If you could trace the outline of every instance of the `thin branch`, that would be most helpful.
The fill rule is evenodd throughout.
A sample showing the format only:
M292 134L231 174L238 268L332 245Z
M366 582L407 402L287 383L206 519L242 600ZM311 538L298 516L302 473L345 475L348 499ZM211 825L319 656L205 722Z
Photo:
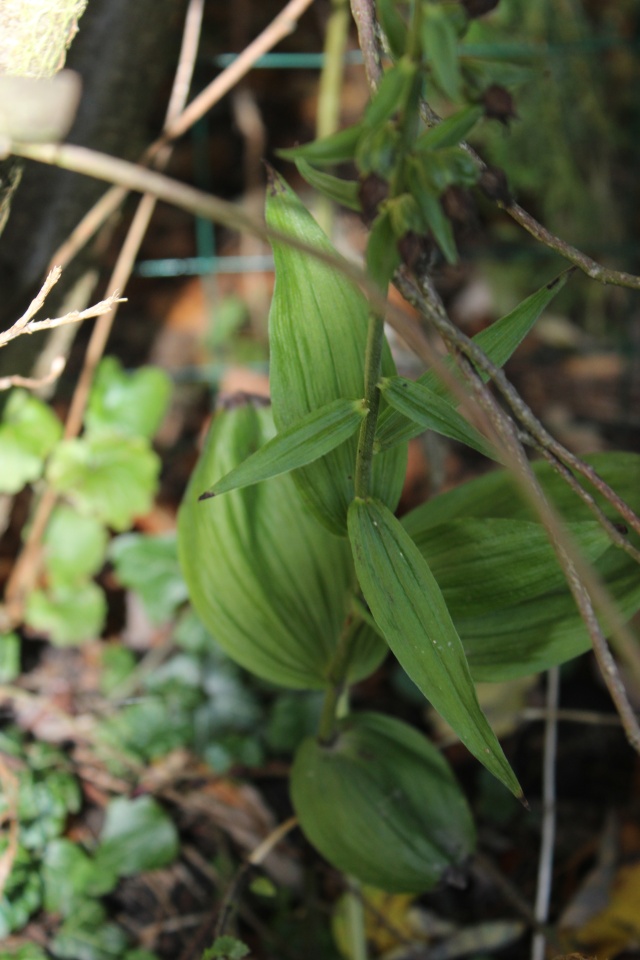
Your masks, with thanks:
M35 333L107 314L113 311L117 303L124 302L117 290L105 299L82 311L71 311L61 317L37 321L32 319L43 306L50 291L60 278L61 274L60 266L56 266L49 273L41 289L29 306L26 312L7 330L0 333L0 348L18 337ZM3 382L11 378L4 378Z
M557 710L559 701L560 673L558 666L548 671L546 703L547 714L545 725L543 764L543 810L540 853L535 906L535 919L541 928L548 922L548 918L552 884L556 821L556 769L557 747ZM546 936L540 928L533 934L531 960L544 960L546 949Z
M171 116L167 115L168 123L159 138L146 149L140 160L141 165L149 165L168 142L183 134L233 88L250 70L258 59L270 50L293 30L297 19L314 0L292 0L287 5L254 41L224 70L211 82L185 110L174 116L175 109L170 100ZM56 252L52 260L65 266L71 261L100 227L122 204L130 189L140 189L139 187L112 186L84 217ZM178 83L183 91L187 87L181 77Z
M66 365L66 357L59 355L53 359L48 373L41 377L27 377L16 374L7 376L0 378L0 391L4 391L17 387L33 390L38 390L55 382L59 377L63 371Z
M382 53L378 37L377 26L374 6L372 0L351 0L351 10L357 28L359 44L363 57L366 78L371 92L375 93L382 77Z

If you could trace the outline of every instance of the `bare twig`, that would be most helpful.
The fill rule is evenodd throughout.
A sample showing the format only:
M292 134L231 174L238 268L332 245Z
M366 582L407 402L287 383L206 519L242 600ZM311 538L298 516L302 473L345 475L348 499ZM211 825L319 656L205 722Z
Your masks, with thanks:
M172 95L167 116L168 122L161 136L146 149L140 161L143 166L151 163L164 146L184 133L206 113L248 73L258 59L270 50L293 30L297 19L314 0L292 0L252 43L199 94L184 112L177 113ZM53 261L67 265L100 227L120 206L130 190L140 187L112 186L84 217L54 255ZM181 76L177 83L182 91L188 87ZM179 66L176 77L183 69Z
M351 0L351 9L358 33L359 46L362 52L367 82L372 93L377 90L382 76L382 59L380 46L378 38L374 5L372 0Z
M26 377L19 375L11 375L0 378L0 391L4 391L16 387L20 387L32 390L38 390L56 381L63 371L66 365L66 358L61 355L55 357L47 374L41 377Z
M548 671L546 703L547 715L545 723L543 766L543 809L540 854L535 905L535 918L540 927L547 923L551 893L556 823L556 795L557 711L559 699L560 673L558 666ZM533 934L531 960L544 960L546 947L546 936L540 928Z

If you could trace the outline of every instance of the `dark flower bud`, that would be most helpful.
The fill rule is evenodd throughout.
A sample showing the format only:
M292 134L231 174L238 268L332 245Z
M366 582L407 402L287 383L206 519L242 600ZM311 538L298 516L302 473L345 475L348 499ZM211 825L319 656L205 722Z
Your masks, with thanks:
M462 4L466 11L467 15L471 18L477 18L491 11L497 6L499 0L462 0Z
M433 250L433 245L429 238L413 231L409 230L398 241L397 246L403 263L413 272L419 271L427 266L430 261Z
M362 210L363 218L366 224L370 224L374 220L377 215L380 204L387 198L389 190L388 182L375 173L371 173L362 179L360 183L358 195Z
M441 200L443 208L448 218L455 224L467 227L473 226L477 220L475 204L470 192L458 186L450 186L442 195Z
M483 193L490 199L498 202L508 207L514 202L510 192L506 176L503 170L497 167L487 166L482 172L479 178L478 184Z
M494 83L484 91L483 100L486 118L495 119L506 125L512 119L517 118L514 102L510 93L503 87Z

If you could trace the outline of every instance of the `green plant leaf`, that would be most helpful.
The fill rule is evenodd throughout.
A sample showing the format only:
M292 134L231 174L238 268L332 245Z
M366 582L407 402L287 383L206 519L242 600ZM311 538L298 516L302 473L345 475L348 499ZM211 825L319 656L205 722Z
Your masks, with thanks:
M463 796L444 757L424 736L399 720L380 714L354 714L340 722L334 742L325 746L312 737L305 740L296 753L291 775L291 793L293 805L305 835L334 866L366 883L391 892L423 892L435 886L449 871L464 861L473 850L475 839L472 817Z
M249 954L250 950L244 943L231 936L225 935L216 938L212 946L206 950L202 955L201 960L241 960Z
M127 947L128 939L124 931L117 925L106 922L106 910L96 900L86 900L61 925L51 943L51 951L55 957L61 960L120 960Z
M160 805L151 796L143 796L133 799L119 797L111 801L108 807L99 845L95 854L96 864L108 871L113 871L119 876L127 876L165 866L173 862L179 852L179 838L173 822Z
M393 116L404 104L408 93L415 79L417 67L410 58L402 58L397 63L386 70L372 99L365 111L364 120L365 125L374 128L378 127Z
M118 578L123 585L139 594L149 617L154 624L162 624L171 620L177 609L188 599L188 592L179 564L177 550L177 535L173 533L157 536L151 536L129 533L116 538L110 543L109 556L113 563Z
M300 174L312 187L325 196L347 208L358 212L362 211L359 196L359 182L354 180L347 180L323 172L316 169L303 158L299 158L294 161Z
M483 115L483 106L470 106L462 109L428 130L418 138L415 146L416 150L436 150L458 145L468 134Z
M310 513L289 474L200 503L197 499L215 472L231 469L272 436L274 431L270 409L246 405L217 413L177 517L179 558L193 605L206 628L230 657L262 678L285 687L321 689L327 685L327 673L345 620L349 612L354 576L349 547L345 540L331 535ZM385 655L385 646L378 638L365 638L351 661L350 680L368 675Z
M25 390L13 390L9 397L0 426L0 492L11 494L17 493L28 483L38 479L42 473L45 459L58 442L62 434L62 425L50 409L41 401L32 396Z
M44 907L49 912L69 916L90 896L102 896L110 892L116 885L118 877L114 870L110 872L104 869L104 864L97 868L95 863L82 849L79 845L64 838L58 838L47 845L43 860L42 875L44 887Z
M199 499L205 499L264 481L307 465L324 456L350 438L358 429L367 412L362 400L338 399L311 412L289 427L281 431L247 459L217 481Z
M375 501L355 499L349 510L349 534L359 581L366 600L391 649L404 669L436 709L447 721L474 756L517 796L521 796L521 790L497 740L480 709L462 645L439 587L426 562L409 536L387 508Z
M100 362L91 392L85 418L85 426L91 434L119 432L130 436L150 438L155 434L166 412L172 388L170 379L166 373L157 367L145 366L133 372L126 372L116 357L106 357Z
M427 171L424 165L411 158L406 165L406 174L407 182L418 204L424 223L424 229L430 231L446 259L451 264L456 263L458 258L452 226L443 209Z
M413 154L411 161L413 165L421 170L422 182L429 185L432 191L439 196L451 185L457 185L465 187L473 186L477 182L479 175L479 170L474 160L468 153L458 146L436 149Z
M422 30L423 45L428 57L434 80L443 93L453 101L459 100L461 93L461 76L457 50L458 38L456 28L443 6L427 2L424 7Z
M13 632L7 633L0 633L0 683L4 684L12 682L21 672L20 661L21 644L19 636Z
M395 58L399 58L406 52L407 44L407 24L399 12L397 0L377 0L376 9L380 23L388 41L390 50Z
M466 419L448 403L422 384L399 377L384 378L378 386L390 407L420 426L422 430L430 429L467 445L491 459L496 459L496 454L493 448L478 431L469 424Z
M152 507L161 462L145 439L114 434L99 434L62 442L58 445L48 464L47 478L54 490L73 502L82 513L95 517L118 531L129 528L135 518L148 512Z
M103 591L98 585L90 581L70 583L63 582L55 585L46 591L41 589L34 590L28 597L25 614L25 619L28 625L48 637L52 643L61 646L75 645L91 639L95 639L100 635L106 615L106 599Z
M573 270L567 270L523 301L512 311L473 338L474 344L484 351L488 358L497 366L503 366L531 329L543 311L564 286ZM381 448L385 449L399 442L408 440L420 433L421 429L397 411L387 409L381 414L376 437ZM415 381L426 387L451 404L457 406L458 401L438 378L435 371L429 370ZM444 362L451 371L455 370L453 362L449 358ZM478 372L485 383L488 378L483 372Z
M80 514L68 505L60 504L54 510L44 535L44 562L51 583L56 585L73 584L82 581L98 572L104 563L108 537L104 525L96 518Z
M358 124L315 141L289 149L281 149L276 151L279 156L295 162L302 159L315 166L331 166L353 160L358 141L364 128L364 124Z
M274 244L276 282L269 320L269 334L271 357L270 377L274 420L279 431L285 430L312 412L340 398L364 396L364 359L367 339L369 310L367 302L357 288L336 270L283 244ZM346 512L354 494L353 478L358 439L355 435L346 442L309 466L294 472L293 478L311 510L333 533L344 535L346 531ZM273 179L267 202L267 220L270 225L326 252L336 253L312 217L281 179ZM397 447L375 458L372 490L383 501L394 509L400 497L406 464L406 447ZM381 372L387 377L396 373L388 346L385 342Z
M546 591L495 610L472 616L459 607L454 618L465 647L474 679L496 681L538 672L577 656L590 648L590 640L563 578L549 583ZM523 499L514 478L500 470L441 495L406 516L402 522L412 537L423 547L431 529L443 523L477 521L487 524L497 517L499 521L536 521L537 517ZM614 545L601 551L599 536L588 532L593 521L590 511L560 477L545 463L536 463L533 468L546 494L569 524L569 530L611 593L623 616L629 617L640 608L640 586L635 561ZM640 456L626 453L605 453L585 457L603 479L637 512L640 508ZM618 519L616 512L599 494L590 490L602 510L614 521ZM631 542L640 547L640 538L629 533ZM550 562L550 570L558 571L557 565Z

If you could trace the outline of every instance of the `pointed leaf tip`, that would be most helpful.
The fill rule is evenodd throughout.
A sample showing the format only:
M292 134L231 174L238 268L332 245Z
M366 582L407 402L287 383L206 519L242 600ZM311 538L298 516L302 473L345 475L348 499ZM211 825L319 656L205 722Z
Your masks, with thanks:
M215 497L216 493L208 491L206 491L198 497L198 501L204 501Z

